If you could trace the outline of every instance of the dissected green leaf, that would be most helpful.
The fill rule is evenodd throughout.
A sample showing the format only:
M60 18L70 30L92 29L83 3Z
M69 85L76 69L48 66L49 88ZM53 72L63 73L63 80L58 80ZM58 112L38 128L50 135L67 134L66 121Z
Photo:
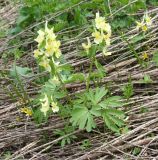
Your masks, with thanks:
M72 112L71 116L72 116L70 120L72 122L73 126L77 126L75 125L79 126L79 129L84 129L84 128L89 132L93 129L91 128L95 128L96 125L93 119L93 116L87 108L81 105L80 106L76 106L74 110Z
M120 102L121 98L120 96L114 96L110 97L103 101L98 104L103 108L107 109L109 107L118 107L122 105L122 104L121 100Z

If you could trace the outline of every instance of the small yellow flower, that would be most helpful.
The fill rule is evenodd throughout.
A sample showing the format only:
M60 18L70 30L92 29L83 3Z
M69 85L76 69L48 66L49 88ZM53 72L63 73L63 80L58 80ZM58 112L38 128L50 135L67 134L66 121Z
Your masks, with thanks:
M143 60L145 60L149 58L148 54L145 52L143 54Z
M52 110L54 113L59 111L59 106L58 108L57 103L53 102L51 104Z
M137 22L136 21L137 25L136 29L139 30L140 29L144 32L146 32L148 30L147 25L143 22Z
M88 44L82 43L82 46L87 53L91 47L91 43L89 37L87 37L87 40Z
M38 37L35 39L36 43L37 41L39 45L42 43L45 37L45 32L44 32L41 30L39 30L38 33L39 34Z
M28 116L32 116L33 112L32 114L32 110L26 107L20 109L21 112L26 114Z
M93 38L94 36L94 41L96 44L100 44L103 40L103 35L98 31L96 31L92 33Z
M143 25L142 27L142 31L146 32L148 29L146 25Z
M106 28L106 24L105 19L104 17L100 17L99 12L96 13L95 24L97 29L105 30L104 29Z
M34 49L34 57L37 58L41 55L43 55L42 51L41 53L37 48L35 51Z

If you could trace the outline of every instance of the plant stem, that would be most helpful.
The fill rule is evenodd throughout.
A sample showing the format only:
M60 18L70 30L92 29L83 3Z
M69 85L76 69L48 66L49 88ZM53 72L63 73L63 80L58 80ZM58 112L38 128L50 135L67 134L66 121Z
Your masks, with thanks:
M94 62L94 58L93 56L90 60L90 65L89 72L86 85L87 92L89 90L90 84L90 79L92 71L92 69Z
M72 100L69 94L68 93L68 92L64 83L61 78L60 74L57 72L56 71L56 76L57 76L59 80L62 85L63 90L65 91L67 95L66 98L68 102L70 102L71 105L73 105Z

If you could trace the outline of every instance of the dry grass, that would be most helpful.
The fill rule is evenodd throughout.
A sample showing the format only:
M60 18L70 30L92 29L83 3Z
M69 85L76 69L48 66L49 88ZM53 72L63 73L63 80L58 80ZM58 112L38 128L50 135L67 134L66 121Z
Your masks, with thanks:
M102 81L101 85L108 84L113 94L120 95L122 94L120 87L128 83L129 74L130 74L134 88L134 95L124 107L127 115L128 115L127 125L129 126L130 131L126 134L119 136L109 132L103 125L103 122L98 119L97 121L99 128L90 133L86 133L85 131L78 130L73 133L79 138L73 142L73 143L62 148L57 144L63 137L57 138L53 133L54 129L64 128L64 121L57 116L52 115L49 120L48 123L42 124L40 128L33 122L31 118L27 118L18 111L18 98L14 102L3 88L4 86L14 94L9 78L0 78L0 82L1 86L0 91L0 158L7 151L11 151L12 153L8 160L26 159L33 160L57 159L62 160L93 160L98 159L102 160L109 159L121 159L150 160L158 159L158 106L158 68L151 62L147 68L143 68L137 61L133 54L129 49L126 43L121 40L120 36L116 35L113 35L111 47L108 49L112 52L112 56L105 58L100 54L98 53L97 57L107 70L107 76ZM0 40L1 48L0 47L1 54L9 50L8 41L18 36L22 36L23 40L19 46L23 46L28 48L26 53L18 62L19 65L32 67L35 75L28 79L24 78L23 82L25 86L25 90L28 94L31 97L36 95L40 89L40 86L34 86L33 81L42 75L36 73L36 65L32 54L34 46L32 37L34 33L33 34L29 27L27 30L13 37L6 37L2 40ZM63 42L62 50L68 63L72 64L77 71L83 71L86 75L86 69L90 62L85 58L79 58L78 55L77 44L80 44L85 38L87 34L86 25L79 29L81 34L78 36ZM151 61L152 55L158 47L158 8L155 8L150 11L156 13L154 20L154 24L144 40L137 43L135 49L140 57L143 52L148 52L150 61ZM3 17L11 15L7 20L6 25L11 25L14 23L16 15L14 8L7 10L8 6L1 8L0 13ZM77 84L66 85L73 95L74 93L83 91L85 84ZM11 57L6 64L0 58L0 71L7 71L13 62ZM80 146L84 139L89 139L92 145L85 150L82 150ZM150 83L144 83L139 81L143 78L145 74L149 74L153 81ZM131 28L131 30L127 33L129 40L137 34L136 30ZM59 34L64 34L77 30L75 28L68 28L60 32ZM141 149L140 153L136 156L132 153L135 146ZM143 107L148 111L142 112ZM59 14L53 14L56 16Z

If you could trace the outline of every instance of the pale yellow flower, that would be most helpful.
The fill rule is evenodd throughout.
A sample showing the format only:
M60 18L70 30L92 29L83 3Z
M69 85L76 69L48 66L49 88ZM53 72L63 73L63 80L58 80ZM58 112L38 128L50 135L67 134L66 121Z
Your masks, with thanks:
M91 47L91 43L89 37L87 37L87 40L88 44L82 43L82 46L87 53Z
M21 112L26 114L28 116L32 116L33 112L32 114L32 110L26 107L20 109Z
M99 12L96 13L95 24L97 29L99 29L104 30L106 26L105 18L104 17L100 17Z
M143 21L141 22L136 21L137 25L136 29L139 30L140 29L145 32L148 30L147 26Z
M53 102L52 101L51 106L52 110L54 113L59 111L59 106L58 108L57 103Z
M100 44L103 40L103 35L98 31L96 31L92 33L93 38L94 36L94 41L96 44Z
M38 42L39 45L42 43L45 38L45 32L44 32L41 30L39 30L38 33L39 34L37 38L36 37L35 41Z
M46 94L44 94L44 98L39 100L41 101L41 108L41 110L40 108L41 112L43 112L43 113L46 117L47 112L48 112L50 107L49 100Z
M105 30L110 37L111 35L111 31L112 33L111 28L111 27L109 23L106 23L105 25L104 32Z
M58 58L61 56L61 52L59 46L60 48L61 42L59 41L53 41L53 50L57 59Z
M111 54L111 52L108 52L106 47L104 47L103 50L103 55L106 56L112 55Z
M151 16L150 18L148 14L147 13L144 17L144 19L146 23L147 26L151 26L152 24Z
M111 41L110 37L111 35L110 34L106 34L106 36L104 33L103 37L105 41L107 46L110 46L110 41Z
M59 77L54 76L53 78L49 80L50 83L55 84L60 84L60 82L58 78Z
M48 71L50 72L51 70L51 66L50 68L49 62L50 60L48 58L44 57L42 57L42 59L40 63L38 64L43 67Z
M47 34L47 38L51 40L52 41L56 39L56 36L54 32L54 28L49 29L48 26L48 22L46 20L45 27L45 33Z
M37 58L42 55L44 54L37 49L35 50L34 51L34 57Z

